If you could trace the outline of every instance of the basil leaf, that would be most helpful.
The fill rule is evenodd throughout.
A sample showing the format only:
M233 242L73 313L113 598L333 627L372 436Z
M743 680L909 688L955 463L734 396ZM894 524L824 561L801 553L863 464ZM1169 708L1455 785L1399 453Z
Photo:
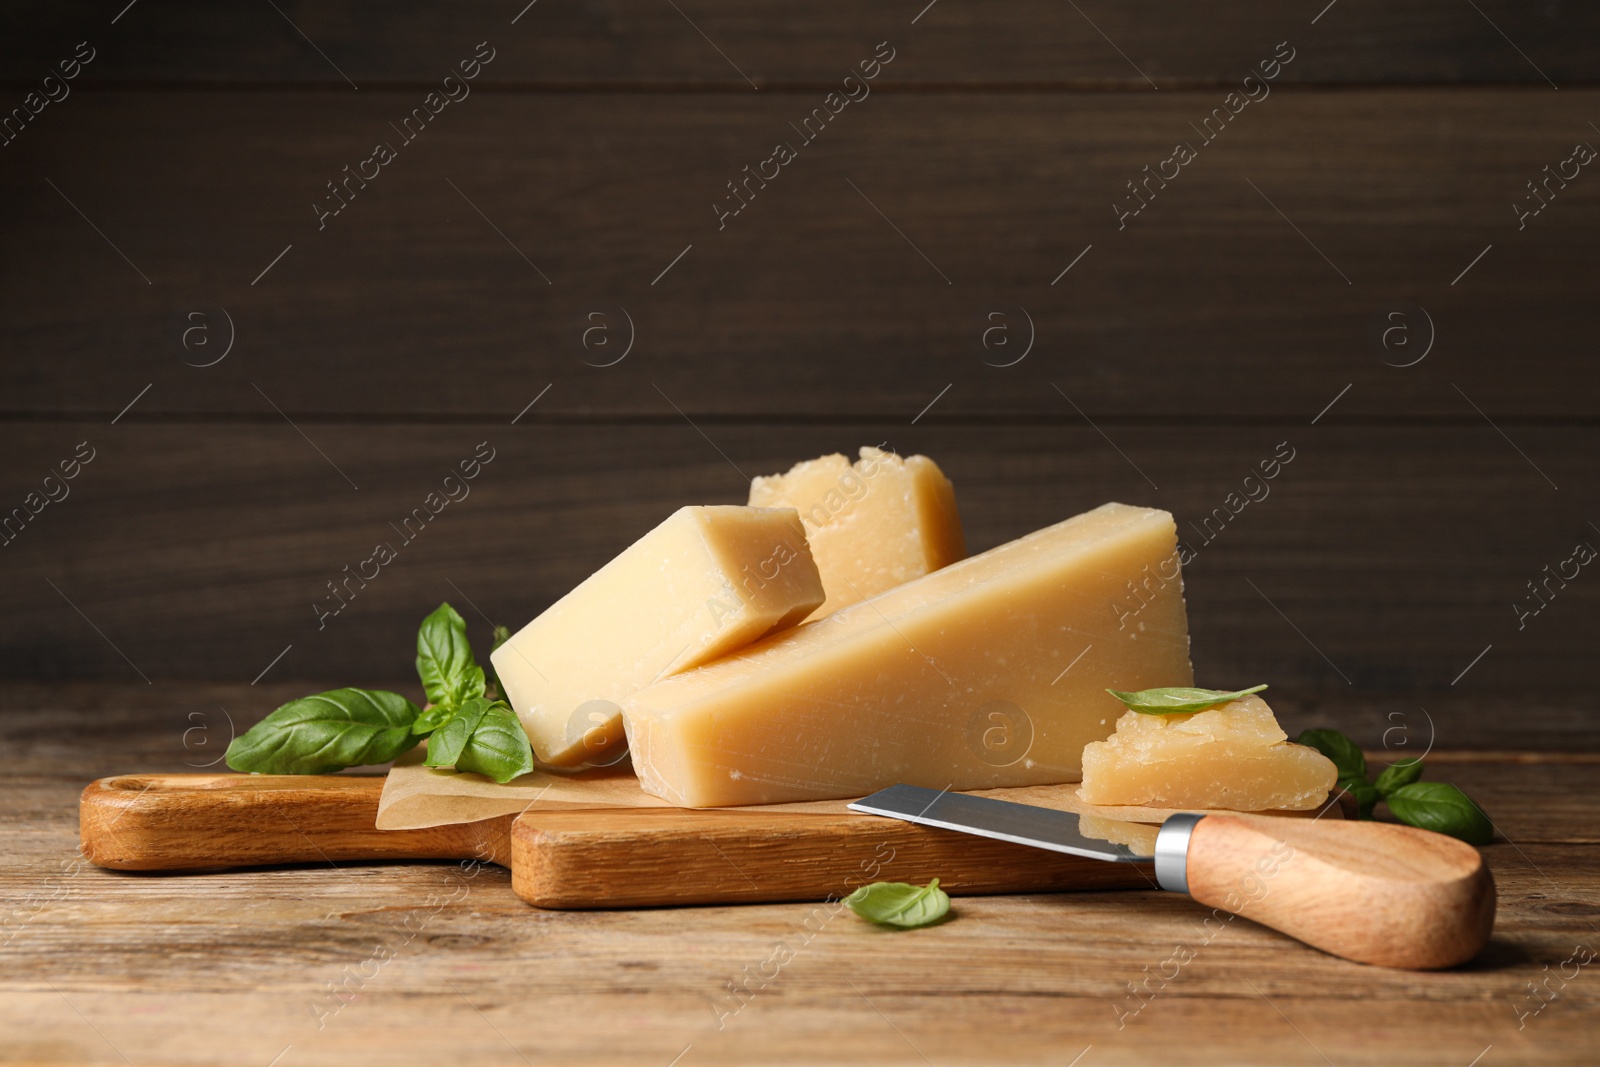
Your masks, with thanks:
M515 712L503 703L496 702L490 705L455 762L458 771L481 773L502 784L535 769L530 742Z
M410 728L420 712L414 704L398 693L342 688L291 701L278 708L230 744L225 756L228 767L243 772L290 774L320 774L355 766L388 762L415 744Z
M491 653L507 642L511 636L511 632L507 626L497 625L492 627L492 638ZM493 667L492 665L488 668L490 681L493 687L495 696L499 699L509 701L505 689Z
M457 710L430 736L425 765L432 767L456 765L457 760L492 703L483 697L469 699L461 708Z
M454 766L458 771L484 774L502 784L534 769L531 745L515 713L503 703L479 697L470 700L431 736L425 765L430 766Z
M1105 690L1135 711L1147 714L1176 714L1196 712L1265 690L1268 686L1264 684L1233 692L1181 687L1150 689L1131 693L1109 689Z
M420 736L429 734L436 730L458 712L458 708L448 705L433 705L422 710L413 724L411 730L414 735Z
M487 689L485 669L474 663L466 672L455 679L455 702L457 706L469 699L486 696Z
M446 602L424 619L418 631L416 667L429 703L457 707L470 698L483 695L485 691L485 678L482 670L477 664L467 639L464 619Z
M1359 747L1339 731L1330 729L1310 729L1302 732L1297 739L1297 743L1315 748L1335 764L1340 779L1357 778L1365 780L1367 773L1365 758Z
M1379 774L1375 782L1376 792L1386 797L1399 788L1416 781L1421 777L1423 770L1422 760L1415 758L1408 758L1386 767Z
M1400 787L1386 797L1390 809L1397 819L1403 823L1455 837L1472 845L1486 845L1493 839L1493 827L1485 813L1458 788L1442 782L1414 782Z
M844 898L844 903L861 917L878 924L909 928L929 925L945 917L950 909L949 897L939 886L939 880L935 877L928 886L923 887L902 883L877 882L862 886Z
M1370 819L1374 806L1380 798L1379 790L1364 777L1348 777L1338 779L1337 787L1351 794L1358 803L1360 819Z

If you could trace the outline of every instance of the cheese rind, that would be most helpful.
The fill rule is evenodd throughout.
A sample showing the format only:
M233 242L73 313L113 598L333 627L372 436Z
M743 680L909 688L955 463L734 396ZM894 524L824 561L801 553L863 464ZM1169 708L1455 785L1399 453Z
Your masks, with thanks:
M681 806L707 807L860 796L896 782L957 790L1076 781L1084 746L1107 735L1122 705L1104 689L1192 685L1174 522L1166 512L1112 503L968 559L634 694L622 703L634 765L645 790Z
M924 455L904 457L872 447L862 447L855 465L838 453L797 464L784 474L758 477L751 482L749 504L764 507L792 507L798 510L828 597L812 617L820 617L965 558L966 546L952 485L935 463Z
M1265 701L1254 695L1193 714L1157 715L1126 711L1109 739L1087 745L1083 753L1083 779L1078 796L1088 804L1261 811L1268 809L1307 810L1323 804L1338 776L1334 764L1314 748L1290 743Z
M490 655L494 668L541 761L556 766L573 766L615 754L624 738L618 703L629 694L675 672L696 666L799 622L824 600L821 582L794 510L712 506L680 509L540 615Z

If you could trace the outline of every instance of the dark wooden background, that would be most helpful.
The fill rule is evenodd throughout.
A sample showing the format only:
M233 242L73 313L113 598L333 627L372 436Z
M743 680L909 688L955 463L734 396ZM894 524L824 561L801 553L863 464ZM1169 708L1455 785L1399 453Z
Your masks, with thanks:
M0 155L0 509L11 510L85 439L97 458L0 553L0 676L41 680L384 683L409 674L415 621L442 599L457 603L481 640L489 620L518 626L681 503L743 501L745 477L870 442L933 455L951 476L975 551L1111 499L1171 509L1186 534L1285 441L1296 457L1186 571L1195 660L1201 684L1271 683L1289 705L1336 709L1344 695L1428 710L1460 744L1554 747L1591 740L1600 575L1588 568L1520 631L1512 604L1582 539L1599 547L1595 257L1600 175L1588 167L1521 231L1511 204L1581 141L1600 144L1600 9L1510 2L1142 4L1004 2L739 4L721 0L435 4L112 2L10 5L0 43L0 104L13 108L84 40L97 57ZM877 81L720 233L710 205L884 40L896 53ZM451 505L324 630L311 607L483 440L497 451L465 500ZM1279 78L1122 231L1110 205L1285 40L1296 53ZM483 40L496 59L322 231L311 205ZM1410 348L1376 345L1373 322L1404 310ZM611 347L584 349L594 311L609 315ZM985 349L984 330L1000 321L1011 345Z

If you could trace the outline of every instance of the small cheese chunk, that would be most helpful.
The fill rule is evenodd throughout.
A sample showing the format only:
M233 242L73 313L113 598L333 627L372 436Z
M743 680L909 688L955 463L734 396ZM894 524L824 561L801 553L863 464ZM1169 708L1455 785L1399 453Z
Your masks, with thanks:
M688 807L728 806L861 796L897 782L958 790L1076 781L1084 744L1107 736L1121 707L1105 687L1188 686L1192 677L1174 521L1165 511L1110 504L955 564L636 693L623 704L635 769L645 791Z
M748 503L761 507L793 507L799 511L828 598L813 616L817 618L965 558L966 546L951 484L932 460L918 454L905 459L873 447L863 447L854 466L840 453L800 463L784 474L759 477L752 480Z
M1266 702L1254 695L1193 714L1159 715L1127 711L1117 722L1113 737L1087 745L1083 753L1083 780L1078 794L1085 803L1251 811L1274 809L1306 810L1324 803L1338 776L1334 764L1315 749L1289 742Z
M573 766L615 753L624 738L618 701L667 675L701 664L801 621L824 600L821 582L794 510L732 506L683 507L528 624L491 655L493 666L541 761L555 766Z

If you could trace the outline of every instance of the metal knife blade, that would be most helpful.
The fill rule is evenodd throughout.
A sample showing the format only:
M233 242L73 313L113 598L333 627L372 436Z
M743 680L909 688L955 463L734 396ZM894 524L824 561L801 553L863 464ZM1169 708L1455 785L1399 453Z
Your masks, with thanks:
M1059 852L1113 862L1151 862L1151 857L1139 855L1125 846L1086 837L1078 831L1078 817L1075 813L954 792L899 784L847 805L852 810Z

